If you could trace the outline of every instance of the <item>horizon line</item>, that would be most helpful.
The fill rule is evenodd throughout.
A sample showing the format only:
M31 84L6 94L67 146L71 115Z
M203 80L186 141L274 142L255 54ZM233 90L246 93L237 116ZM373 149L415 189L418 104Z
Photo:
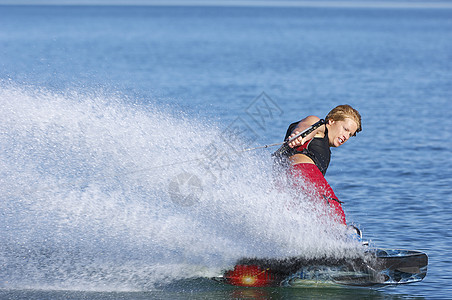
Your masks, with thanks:
M445 3L440 1L430 2L392 1L345 1L341 0L335 1L328 0L324 1L314 1L310 0L296 1L284 0L280 1L268 0L224 1L226 0L218 1L194 0L189 1L177 0L138 0L130 1L118 0L114 1L72 0L65 1L65 4L60 1L52 1L46 0L35 3L28 1L7 0L5 1L0 1L0 5L11 6L191 6L232 7L320 7L356 8L413 8L417 9L422 8L452 8L452 2Z

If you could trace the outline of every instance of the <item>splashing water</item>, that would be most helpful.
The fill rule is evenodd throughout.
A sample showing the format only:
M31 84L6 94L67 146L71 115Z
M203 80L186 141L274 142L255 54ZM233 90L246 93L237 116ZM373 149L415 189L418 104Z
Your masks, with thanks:
M176 279L214 275L243 256L278 257L301 255L307 257L352 255L355 244L337 237L332 225L320 222L309 205L300 198L295 205L293 196L274 186L269 152L249 152L238 154L221 138L222 132L218 127L169 113L150 105L138 105L120 96L69 93L63 94L3 84L0 93L0 142L1 198L0 287L99 290L144 290Z

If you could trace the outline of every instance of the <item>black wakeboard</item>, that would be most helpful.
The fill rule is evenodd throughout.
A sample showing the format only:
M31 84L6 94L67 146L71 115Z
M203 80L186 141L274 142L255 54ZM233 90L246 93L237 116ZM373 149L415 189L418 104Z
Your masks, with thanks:
M377 287L391 285L407 284L421 281L426 276L428 263L428 256L422 252L410 250L373 249L366 252L362 257L350 259L306 259L299 257L280 259L244 258L237 262L233 269L225 271L222 275L212 278L216 281L237 286L260 287L271 286L310 287L339 286Z

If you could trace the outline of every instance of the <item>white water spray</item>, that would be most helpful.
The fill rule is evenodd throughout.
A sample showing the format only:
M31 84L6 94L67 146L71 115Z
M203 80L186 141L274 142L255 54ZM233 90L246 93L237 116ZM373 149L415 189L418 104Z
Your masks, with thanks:
M315 210L301 199L294 205L293 196L274 187L269 151L249 152L238 155L220 138L221 130L215 126L203 124L194 119L177 117L154 107L134 104L117 96L105 96L97 94L59 94L3 84L0 93L0 172L1 213L0 226L0 288L30 288L112 290L135 290L152 289L155 285L181 278L216 275L222 268L229 266L243 256L278 257L301 255L308 257L351 255L350 249L356 246L332 234L331 224L324 224L311 214ZM212 157L212 149L222 151L223 155Z

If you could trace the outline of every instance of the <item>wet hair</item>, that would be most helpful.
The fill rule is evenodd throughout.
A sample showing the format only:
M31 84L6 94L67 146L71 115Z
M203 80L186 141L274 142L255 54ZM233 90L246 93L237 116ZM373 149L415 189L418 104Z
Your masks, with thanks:
M361 117L358 111L350 106L351 105L339 105L330 111L325 118L326 121L330 120L337 121L342 121L346 119L347 118L349 118L356 122L357 126L357 129L354 135L359 132L362 131L361 121Z

